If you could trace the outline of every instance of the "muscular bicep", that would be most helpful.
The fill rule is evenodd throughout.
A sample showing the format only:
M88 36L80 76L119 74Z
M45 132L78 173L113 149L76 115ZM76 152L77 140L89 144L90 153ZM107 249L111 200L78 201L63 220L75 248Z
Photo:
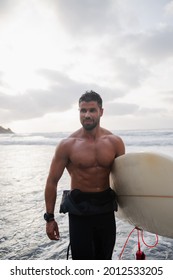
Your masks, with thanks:
M117 156L121 156L121 155L125 154L125 147L124 143L120 137L119 141L119 145L118 154Z
M125 146L123 140L119 137L117 137L116 142L116 157L118 157L124 154L125 154Z

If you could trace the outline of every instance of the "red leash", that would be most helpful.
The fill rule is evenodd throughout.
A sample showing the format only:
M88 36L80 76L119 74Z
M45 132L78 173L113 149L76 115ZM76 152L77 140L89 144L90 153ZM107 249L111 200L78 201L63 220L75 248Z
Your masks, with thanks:
M138 242L138 249L136 253L136 260L145 260L146 258L145 253L141 251L140 238L140 232L141 234L142 242L145 243L143 244L149 248L153 248L157 246L158 242L158 236L156 233L156 241L154 245L149 245L144 241L144 237L143 230L138 229L140 228L135 227L129 234L124 245L122 250L119 256L119 259L121 259L128 242L130 237L135 230L137 230Z

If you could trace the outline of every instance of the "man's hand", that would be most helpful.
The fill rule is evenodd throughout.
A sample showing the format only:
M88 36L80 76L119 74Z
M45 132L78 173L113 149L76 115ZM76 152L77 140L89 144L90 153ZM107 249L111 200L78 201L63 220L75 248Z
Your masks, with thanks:
M59 240L60 237L59 232L58 225L56 221L55 220L48 222L46 225L46 230L47 236L50 238L48 239L55 240Z

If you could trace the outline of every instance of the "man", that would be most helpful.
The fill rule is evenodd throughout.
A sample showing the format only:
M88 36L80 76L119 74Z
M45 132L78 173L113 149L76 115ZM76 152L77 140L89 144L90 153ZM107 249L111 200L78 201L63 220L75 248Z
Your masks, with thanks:
M116 199L114 191L109 187L109 177L112 165L115 158L124 154L125 150L124 144L120 137L114 135L109 131L100 126L100 119L103 115L102 100L98 93L92 91L84 93L79 100L79 104L80 120L82 127L71 135L66 139L61 141L55 152L50 169L45 190L45 195L46 209L45 218L47 222L46 229L48 237L52 240L59 240L59 231L57 223L54 219L54 210L56 199L57 184L62 175L65 167L71 177L71 191L67 196L61 212L69 212L69 220L70 242L72 254L72 259L111 259L116 237L116 229L114 213L116 209Z

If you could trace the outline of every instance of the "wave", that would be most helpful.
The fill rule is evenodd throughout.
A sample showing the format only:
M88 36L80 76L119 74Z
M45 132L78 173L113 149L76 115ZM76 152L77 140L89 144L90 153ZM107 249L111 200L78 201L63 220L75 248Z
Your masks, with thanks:
M22 134L6 134L0 135L0 145L57 145L58 142L69 135L69 133L60 132L58 133L40 133Z
M173 130L137 130L131 131L127 130L129 131L121 131L119 134L122 138L127 146L146 146L144 147L151 146L173 146Z
M120 131L113 131L113 133L119 135L123 140L126 146L146 146L144 147L153 146L173 146L173 130L122 130ZM11 134L0 134L0 145L51 145L55 146L63 139L69 136L71 132L58 132L54 133L45 133Z

